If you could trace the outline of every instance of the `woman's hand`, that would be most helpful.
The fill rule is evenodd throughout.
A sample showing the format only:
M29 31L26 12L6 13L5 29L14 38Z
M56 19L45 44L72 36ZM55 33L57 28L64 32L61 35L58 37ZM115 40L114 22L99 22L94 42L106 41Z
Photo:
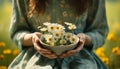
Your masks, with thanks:
M60 55L60 58L63 58L71 56L77 53L82 50L85 42L86 36L85 38L85 34L81 33L77 35L79 37L79 41L78 45L76 49L70 50Z
M52 59L57 58L56 54L55 54L49 50L47 49L42 48L42 47L39 41L39 38L42 34L38 32L36 32L32 34L32 41L35 49L42 55L48 58Z

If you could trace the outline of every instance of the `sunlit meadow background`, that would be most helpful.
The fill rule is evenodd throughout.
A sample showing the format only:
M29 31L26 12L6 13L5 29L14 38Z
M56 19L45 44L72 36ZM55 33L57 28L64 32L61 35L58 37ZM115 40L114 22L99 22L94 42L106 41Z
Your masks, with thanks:
M102 46L104 47L99 48L94 52L102 59L105 64L107 64L110 69L120 69L120 7L119 9L120 5L120 0L106 0L106 8L108 23L110 28L110 32L106 40L106 43ZM9 28L11 16L12 10L11 1L9 0L0 0L0 69L7 69L7 67L11 62L20 52L19 50L11 40L9 36Z

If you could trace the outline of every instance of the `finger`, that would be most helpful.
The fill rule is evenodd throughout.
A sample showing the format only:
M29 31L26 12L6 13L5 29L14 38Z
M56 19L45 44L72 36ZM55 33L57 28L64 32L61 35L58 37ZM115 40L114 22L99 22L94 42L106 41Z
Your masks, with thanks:
M85 34L81 33L76 36L78 36L80 40L84 40L84 42L86 37Z
M46 49L45 49L41 47L39 43L34 42L34 47L37 51L42 52L46 52L46 53L51 51Z
M78 52L77 50L71 50L66 53L71 55L74 54Z
M40 46L41 45L39 41L39 37L37 37L41 35L42 34L35 32L33 35L33 39L32 39L34 46L34 47L40 54L49 58L56 58L58 56L54 55L50 55L53 53L49 50L45 49Z
M39 37L42 35L41 33L37 32L33 33Z
M36 50L41 51L47 52L49 50L45 49L42 48L40 43L39 40L35 40L33 37L33 43L34 47Z
M84 42L80 41L82 42L79 42L77 48L73 50L77 50L75 51L78 52L83 49Z
M63 58L69 57L75 54L62 54L62 55L58 57Z
M37 32L33 33L32 41L33 39L35 42L39 41L39 38L42 34L38 32Z
M67 51L67 54L73 54L77 53L81 50L83 49L83 42L81 40L78 44L77 48L72 50Z
M38 42L34 42L34 48L41 54L49 54L47 55L54 53L50 51L50 50L42 48L40 43Z
M48 58L53 59L57 58L58 57L54 54L47 55L43 54L42 55Z
M48 51L47 52L41 51L40 53L47 55L49 55L54 54L52 52Z
M62 58L68 57L74 55L79 52L79 51L83 49L83 45L80 44L76 49L68 51L64 54L61 55L61 59Z
M57 55L50 51L38 51L40 54L46 57L51 58L57 58Z
M80 46L78 45L84 44L84 41L80 39L79 40L79 41L77 45Z
M61 55L60 54L60 58L63 58L68 57L74 55L79 52L79 51L83 49L83 41L80 41L76 49L72 50L70 50L66 52Z
M34 46L37 51L40 52L48 54L49 54L53 53L49 50L42 48L39 46Z
M46 57L51 58L57 58L57 55L50 51L45 51L47 52L43 51L38 51L40 54Z
M50 59L51 58L57 58L57 56L53 54L54 55L48 55Z
M63 58L68 57L74 55L75 53L66 52L62 54L58 57Z
M67 57L67 55L66 54L62 54L58 57L63 58Z
M35 45L35 47L36 47L38 52L40 53L50 55L48 54L53 54L53 52L47 49L42 48L41 46Z
M33 41L32 39L34 46L34 48L39 51L42 51L47 52L49 50L45 49L42 48L40 43L39 40L38 36L36 36L36 34L40 34L41 33L36 33L38 32L34 33L33 37Z
M34 42L39 42L39 37L37 35L33 35L33 38Z

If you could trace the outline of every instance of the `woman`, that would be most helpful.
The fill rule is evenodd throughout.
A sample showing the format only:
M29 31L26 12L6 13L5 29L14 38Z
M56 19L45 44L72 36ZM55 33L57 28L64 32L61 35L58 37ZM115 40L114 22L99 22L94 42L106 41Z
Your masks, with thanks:
M10 34L12 39L17 45L21 49L21 53L16 57L14 61L10 64L9 69L14 69L12 68L19 69L66 69L107 69L106 65L94 54L93 50L103 45L105 40L108 33L108 27L106 19L105 6L105 0L12 0L13 10L12 19L10 27ZM77 26L77 28L74 32L80 39L78 46L73 50L70 50L61 54L62 55L58 56L50 50L42 48L41 44L39 43L39 39L42 34L41 34L37 28L40 25L42 25L42 23L47 22L57 23L64 24L65 21L73 23Z

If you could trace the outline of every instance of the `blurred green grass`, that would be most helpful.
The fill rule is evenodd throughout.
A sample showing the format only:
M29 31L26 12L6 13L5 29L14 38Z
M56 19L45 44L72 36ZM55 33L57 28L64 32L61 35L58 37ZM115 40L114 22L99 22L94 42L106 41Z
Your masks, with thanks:
M16 55L13 55L13 54L14 49L18 49L17 48L13 42L11 40L9 36L9 28L11 16L12 10L11 9L12 7L10 2L5 1L3 4L0 4L0 66L8 66L12 60L13 60ZM10 49L11 53L4 54L3 50L4 52L6 49Z
M114 37L117 37L118 40L120 37L120 7L119 9L120 5L120 0L119 0L115 2L106 2L106 6L107 18L110 31L109 31L110 33L109 36L111 33L114 34ZM114 42L105 41L107 42L104 44L104 46L107 50L107 52L106 50L107 54L111 54L111 52L110 52L115 45L116 45L120 46L120 43Z
M109 26L111 31L115 29L115 26L113 26L117 23L118 24L119 23L120 25L120 0L119 0L115 2L106 2L106 9L108 22Z
M0 43L5 43L5 44L4 46L0 46L0 66L8 66L11 62L16 56L17 55L13 55L14 50L17 49L18 49L15 45L11 40L9 36L9 28L12 11L12 7L11 4L8 0L4 0L6 1L4 3L0 3ZM120 4L120 0L116 1L118 2L106 2L106 9L108 22L110 29L110 31L112 31L116 32L116 27L115 29L116 25L120 25L120 8L119 10ZM7 49L10 49L6 52L8 52L6 55L3 51ZM118 28L117 30L119 30Z

